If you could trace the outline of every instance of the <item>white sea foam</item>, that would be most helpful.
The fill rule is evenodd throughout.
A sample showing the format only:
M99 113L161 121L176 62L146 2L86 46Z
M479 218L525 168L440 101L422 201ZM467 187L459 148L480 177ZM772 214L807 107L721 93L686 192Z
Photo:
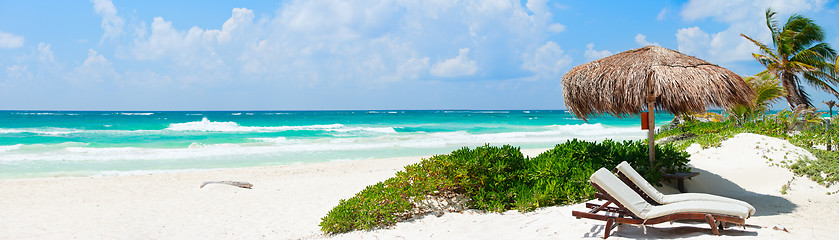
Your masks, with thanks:
M0 146L0 153L5 152L11 151L15 150L20 149L21 146L23 146L23 144L16 144L14 145L8 145Z
M53 128L49 127L47 128L29 128L7 129L0 129L0 134L26 133L32 133L40 135L48 135L53 136L64 135L83 132L84 130L64 128Z
M340 129L345 126L341 124L317 125L299 126L276 126L268 127L246 126L241 126L234 122L215 122L208 120L205 116L202 121L170 124L165 130L174 131L194 131L217 132L274 132L296 130L329 130Z
M302 141L294 139L288 139L284 137L279 137L275 138L251 138L250 140L275 144L281 145L282 144L294 144L301 143Z
M396 133L397 131L392 127L344 127L342 128L325 129L323 130L329 131L346 133L351 132L363 132L384 133Z
M13 114L20 115L30 115L49 116L76 116L80 114L75 113L52 112L16 112Z
M207 131L216 132L239 131L240 126L234 122L212 122L205 117L200 121L196 122L176 123L170 124L166 130L175 131Z
M62 113L44 112L19 112L14 114L25 115L63 115Z
M138 112L121 112L118 114L122 115L133 116L147 116L152 115L155 113Z
M350 127L340 124L314 125L292 126L241 126L235 122L215 122L203 117L202 121L179 123L173 123L163 130L90 130L67 128L56 128L52 127L40 128L0 128L0 134L9 134L30 133L45 136L63 136L75 134L127 135L146 134L159 134L167 132L271 132L294 131L322 131L351 134L362 133L366 132L370 133L389 134L396 133L396 129L392 127ZM113 127L110 125L102 125L105 127Z

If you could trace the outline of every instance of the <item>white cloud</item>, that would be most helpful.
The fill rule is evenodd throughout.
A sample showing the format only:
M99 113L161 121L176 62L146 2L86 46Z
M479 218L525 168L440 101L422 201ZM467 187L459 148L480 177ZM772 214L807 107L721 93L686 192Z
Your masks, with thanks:
M524 55L525 61L522 68L536 73L540 77L550 77L557 76L561 70L570 65L572 58L568 55L565 54L558 44L552 41L548 41L532 54L528 54Z
M698 57L714 62L726 63L753 59L750 54L758 50L753 44L739 35L743 33L765 43L771 43L768 30L765 24L765 9L770 8L779 13L777 20L782 23L790 14L808 11L819 11L824 8L826 1L822 0L763 0L759 1L743 0L691 0L683 6L681 13L683 19L687 21L699 21L707 18L729 25L726 29L717 32L707 33L696 27L680 29L676 34L680 50L690 51Z
M436 63L432 66L430 70L430 74L435 76L442 77L452 77L467 76L475 74L477 72L478 68L476 61L470 59L467 55L469 52L469 48L461 48L459 52L458 56Z
M694 21L710 17L720 22L732 23L748 21L756 17L763 18L766 8L771 8L781 14L788 14L805 11L818 11L822 9L827 1L823 0L760 0L756 1L752 0L692 0L685 4L682 10L682 17L688 21ZM766 21L762 21L755 24L762 24Z
M423 58L411 58L406 61L399 64L397 68L397 76L395 77L402 78L415 79L419 77L422 72L426 70L429 66L429 60L428 56Z
M116 73L112 65L112 63L103 56L99 54L93 49L89 49L87 58L83 63L68 74L66 78L70 81L76 83L101 83L107 81L112 81L119 78L119 74Z
M37 60L41 63L46 64L57 64L53 51L51 50L51 46L52 45L41 42L38 46L36 50L35 56Z
M331 86L367 86L441 77L453 79L478 75L492 80L515 79L554 74L553 68L524 68L551 35L565 31L565 25L554 22L547 1L528 1L524 6L510 1L432 1L293 0L284 2L274 15L257 18L252 10L241 8L233 9L230 16L216 28L177 28L178 24L158 16L147 22L132 23L133 33L128 45L117 49L115 57L120 60L138 60L148 66L165 65L165 67L152 67L150 71L169 76L175 82L214 83L237 81L261 82L301 88Z
M30 79L33 77L32 73L28 71L28 65L24 65L14 64L16 65L7 66L6 69L8 80L23 80Z
M149 88L164 88L171 85L175 84L171 76L161 74L147 70L138 72L134 71L126 71L124 75L125 77L125 81L134 86L144 87Z
M658 14L656 19L660 21L665 19L668 13L669 12L667 8L663 8Z
M676 35L678 46L678 50L683 53L688 54L696 55L697 54L706 52L710 45L710 35L702 30L697 26L687 28L683 28L678 30Z
M563 25L558 23L555 23L548 26L548 31L554 33L558 33L562 32L566 30L566 26Z
M590 61L591 61L603 58L612 55L611 51L606 50L598 51L593 49L594 47L594 43L590 43L586 45L588 49L584 52L584 56Z
M641 46L646 46L650 45L659 46L659 44L654 42L652 43L647 41L645 35L638 33L635 37L635 42Z
M24 37L15 35L10 33L0 32L0 48L17 48L23 46L24 42Z
M252 10L247 9L243 8L234 8L232 17L227 20L222 26L222 30L211 30L207 31L209 35L217 34L217 39L219 43L223 44L228 43L234 38L245 35L253 23L254 18L254 14Z
M5 77L0 77L0 81L4 85L8 84L11 85L30 84L38 86L50 85L56 83L52 80L59 79L63 71L63 67L56 59L55 55L51 49L51 45L46 43L40 42L30 53L17 56L13 58L9 58L10 62L5 68Z
M101 27L104 31L102 38L102 42L107 38L115 38L122 34L124 24L124 20L118 15L116 7L113 4L111 0L90 0L94 5L94 11L102 17Z

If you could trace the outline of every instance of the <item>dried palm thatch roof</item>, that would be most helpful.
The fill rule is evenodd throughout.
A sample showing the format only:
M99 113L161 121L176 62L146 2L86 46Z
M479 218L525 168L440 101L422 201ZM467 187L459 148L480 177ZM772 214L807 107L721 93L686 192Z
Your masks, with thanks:
M567 108L579 118L584 120L593 115L610 114L615 116L636 115L645 108L648 94L655 97L655 108L675 114L706 111L706 106L714 106L726 109L739 104L750 105L754 94L740 76L729 70L694 57L683 54L677 51L656 46L647 46L642 48L626 51L575 67L565 74L562 79L564 101Z

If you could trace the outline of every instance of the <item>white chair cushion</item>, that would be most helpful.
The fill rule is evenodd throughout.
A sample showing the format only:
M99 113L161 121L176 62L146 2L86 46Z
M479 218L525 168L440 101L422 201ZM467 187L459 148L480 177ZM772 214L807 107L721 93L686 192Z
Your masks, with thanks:
M635 215L639 217L646 214L653 206L646 201L639 195L609 171L604 168L601 168L590 177L590 180L605 190L607 194L614 198L622 205Z
M665 195L656 189L649 183L625 161L624 161L617 165L618 171L622 173L645 193L658 203L665 205L685 201L712 201L723 202L740 205L747 208L749 211L749 215L753 215L757 210L750 204L740 200L715 195L700 193L685 193Z
M659 217L677 213L703 213L736 216L742 218L748 218L748 209L740 205L725 202L707 201L684 201L670 204L655 206L644 215L639 217L643 219L647 219Z
M749 217L749 211L746 207L739 205L725 202L707 201L688 201L678 202L666 205L654 206L649 203L638 194L609 171L603 167L590 176L591 181L601 187L609 195L635 215L643 219L647 219L654 218L676 213L691 213L695 212L736 216L743 218Z

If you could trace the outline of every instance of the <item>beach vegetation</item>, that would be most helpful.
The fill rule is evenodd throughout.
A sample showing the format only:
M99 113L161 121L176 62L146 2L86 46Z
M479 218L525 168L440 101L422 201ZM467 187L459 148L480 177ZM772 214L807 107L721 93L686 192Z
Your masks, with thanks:
M764 73L744 78L744 80L755 93L750 105L738 104L729 110L731 117L739 124L749 120L762 119L769 110L769 106L785 96L784 90L780 83L780 79L769 73Z
M825 35L821 27L812 20L797 14L792 14L782 27L775 18L777 13L768 8L765 13L766 25L770 31L772 42L771 46L760 42L742 33L740 35L755 44L759 48L759 53L754 53L753 57L767 69L762 73L771 73L779 79L786 93L786 97L791 110L802 104L808 107L813 106L808 95L801 86L802 82L806 83L831 94L839 96L837 92L831 85L839 83L836 74L836 67L832 60L836 56L836 52L828 43L824 42Z
M496 212L511 210L529 211L542 207L582 202L593 198L595 191L588 182L591 174L602 167L612 169L622 161L627 161L652 183L658 183L663 172L688 171L688 154L670 145L656 145L656 163L652 167L648 161L646 142L640 141L620 141L605 140L597 143L573 139L561 144L533 158L523 156L519 148L507 145L499 147L486 145L474 148L463 148L444 155L437 155L408 166L391 178L367 187L351 198L342 200L324 217L319 225L323 232L330 234L392 226L397 222L431 213L440 214L464 209L452 205L461 204L466 208Z

